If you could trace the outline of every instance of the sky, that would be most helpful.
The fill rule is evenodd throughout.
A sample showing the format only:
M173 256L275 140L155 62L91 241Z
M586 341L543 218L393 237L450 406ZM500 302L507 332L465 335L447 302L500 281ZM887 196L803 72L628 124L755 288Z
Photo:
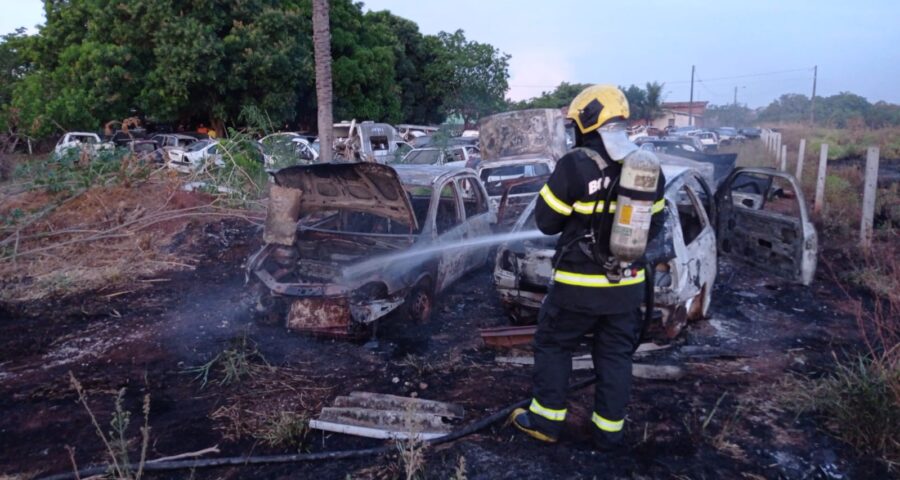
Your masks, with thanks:
M651 80L665 83L665 101L688 101L692 66L696 66L694 98L721 105L732 102L737 88L737 102L753 107L764 106L783 93L812 94L813 66L818 65L817 96L849 91L859 94L873 102L883 100L900 104L900 0L740 0L644 0L640 2L584 0L366 0L364 9L387 10L416 22L424 34L463 29L470 40L488 43L511 55L508 97L519 101L551 90L561 82L629 84L643 85ZM44 22L41 0L0 0L0 35L21 26L30 27Z

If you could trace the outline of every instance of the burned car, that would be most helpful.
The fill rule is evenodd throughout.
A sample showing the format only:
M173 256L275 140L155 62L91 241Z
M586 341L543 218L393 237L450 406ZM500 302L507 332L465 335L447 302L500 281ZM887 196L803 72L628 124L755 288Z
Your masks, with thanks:
M345 122L333 125L335 158L342 161L356 161L385 163L391 160L402 158L412 147L404 141L393 126L387 124L364 121L359 123L355 121Z
M812 281L816 263L816 232L809 218L799 185L791 175L769 169L739 168L724 180L717 194L706 177L687 165L662 165L666 181L664 230L648 245L647 258L658 259L648 270L648 281L653 282L654 321L647 327L652 337L673 338L688 321L704 317L708 311L717 271L718 254L729 255L761 268L807 285ZM552 260L557 237L549 237L505 244L498 250L493 277L502 303L516 323L533 323L552 277ZM535 230L534 216L535 198L518 220L512 231Z
M534 198L553 169L556 163L567 151L565 126L561 112L557 109L531 109L502 113L483 118L479 123L479 136L481 148L481 159L467 165L476 170L488 193L493 208L498 211L498 221L501 227L509 228L525 207Z
M248 274L259 280L260 294L257 311L272 320L284 320L288 328L295 331L347 336L365 334L376 321L397 310L417 321L426 321L430 316L434 297L467 272L488 263L488 247L466 248L445 248L472 238L489 234L495 216L488 207L486 192L473 171L462 168L403 165L393 167L375 163L342 163L291 166L275 172L264 238L266 245L248 260Z

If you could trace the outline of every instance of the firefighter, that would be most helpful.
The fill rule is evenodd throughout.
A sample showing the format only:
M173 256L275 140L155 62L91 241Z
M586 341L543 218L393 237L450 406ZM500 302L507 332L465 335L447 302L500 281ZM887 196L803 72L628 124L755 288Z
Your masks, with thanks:
M640 151L627 137L624 121L630 116L627 99L619 89L610 85L595 85L585 89L571 103L567 115L575 124L575 148L560 159L553 173L541 190L535 212L537 227L547 235L561 234L555 251L553 279L540 310L534 344L533 398L528 409L516 409L509 418L516 427L536 439L553 443L559 438L566 416L566 395L574 350L587 334L592 334L592 357L597 378L592 426L595 448L611 451L622 446L625 411L630 391L632 355L638 341L642 324L639 309L644 297L646 272L642 261L628 263L619 261L611 255L610 236L618 194L624 194L618 186L625 158L631 155L651 155L658 168L658 161L652 153ZM665 180L659 170L655 191L651 183L644 199L651 205L649 237L661 229Z

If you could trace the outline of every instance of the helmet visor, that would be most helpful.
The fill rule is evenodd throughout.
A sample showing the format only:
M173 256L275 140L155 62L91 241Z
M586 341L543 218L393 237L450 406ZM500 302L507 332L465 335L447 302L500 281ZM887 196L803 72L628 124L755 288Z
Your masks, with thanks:
M628 137L624 128L600 128L599 132L607 152L614 161L621 161L629 154L639 149Z

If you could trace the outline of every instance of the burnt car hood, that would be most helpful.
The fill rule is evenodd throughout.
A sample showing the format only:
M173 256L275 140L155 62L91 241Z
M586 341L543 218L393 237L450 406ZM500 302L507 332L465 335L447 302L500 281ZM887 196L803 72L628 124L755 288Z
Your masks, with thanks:
M335 163L291 166L277 171L273 175L275 183L282 187L300 189L303 193L300 200L300 214L304 215L316 212L343 209L369 213L385 217L409 226L416 231L418 227L410 201L395 170L388 165L367 162L365 163Z
M527 156L536 156L549 157L558 161L567 151L564 122L560 109L529 109L496 114L483 118L479 123L479 140L481 157L483 165L512 157Z

